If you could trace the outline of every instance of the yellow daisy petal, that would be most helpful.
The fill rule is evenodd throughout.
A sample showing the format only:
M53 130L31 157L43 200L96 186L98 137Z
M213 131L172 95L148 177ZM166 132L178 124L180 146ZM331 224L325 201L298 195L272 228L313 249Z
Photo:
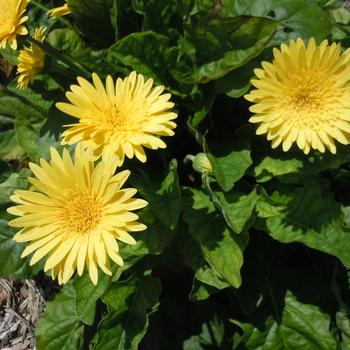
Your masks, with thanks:
M282 44L280 49L273 49L274 59L273 63L263 62L261 68L254 71L257 78L252 80L252 84L256 89L245 95L246 99L255 104L249 109L255 115L248 120L252 123L259 123L256 134L267 134L267 139L272 141L272 149L282 145L282 149L286 152L295 144L307 155L312 148L324 153L327 148L333 153L337 152L334 139L343 144L350 144L350 101L348 97L350 90L350 74L349 55L348 51L341 53L340 45L334 43L329 45L326 39L318 47L312 37L306 46L302 39L299 38L295 41L291 40L289 45Z
M109 75L104 85L96 73L92 73L92 83L80 77L76 78L79 85L71 85L71 91L66 94L70 103L57 103L56 107L65 113L79 119L78 123L71 125L63 134L62 144L74 144L81 141L85 148L90 148L98 156L109 154L114 154L117 158L117 165L121 166L125 158L136 158L143 162L147 161L144 148L157 149L166 147L166 144L159 138L163 136L173 136L176 125L173 121L178 115L173 112L169 112L175 105L168 100L172 96L168 93L162 94L164 88L159 86L152 89L153 81L150 79L145 81L143 75L133 72L124 79L118 78L116 84Z
M26 35L28 32L23 24L28 20L28 16L23 16L26 10L29 0L0 0L0 48L5 48L8 44L13 50L17 49L17 35Z
M29 242L23 253L22 258L32 253L31 265L35 263L46 256L45 270L51 270L51 275L61 283L66 283L74 275L75 270L80 276L86 267L93 283L98 284L98 268L110 276L109 258L119 265L123 265L123 260L119 253L117 239L128 244L136 244L135 240L128 232L144 230L145 226L137 222L138 216L131 212L148 204L145 200L132 198L137 191L133 188L121 188L131 172L127 171L115 174L115 161L108 157L103 157L96 166L90 151L85 150L80 144L76 147L74 161L65 148L62 157L55 149L51 149L51 162L40 160L39 165L35 164L30 165L36 178L29 178L34 187L33 190L18 190L12 198L19 204L9 208L8 212L18 217L8 223L12 226L21 228L13 238L18 242Z

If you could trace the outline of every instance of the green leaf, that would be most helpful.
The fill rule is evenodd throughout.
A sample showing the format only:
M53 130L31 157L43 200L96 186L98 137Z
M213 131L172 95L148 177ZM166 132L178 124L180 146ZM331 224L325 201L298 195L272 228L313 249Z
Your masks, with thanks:
M259 197L258 196L255 189L247 195L243 195L245 194L232 190L226 193L220 192L215 192L215 193L219 200L226 219L230 223L230 227L237 233L241 233L252 216L255 206Z
M39 157L37 143L38 134L33 127L29 120L21 117L22 118L16 118L15 127L17 142L23 150L32 160L36 161Z
M101 296L105 293L109 286L111 282L111 277L103 273L99 273L98 283L96 286L92 284L91 280L87 272L81 277L76 277L73 282L73 286L76 294L76 312L77 318L87 325L92 325L95 319L95 315L96 303Z
M288 152L274 151L273 154L266 155L260 159L260 160L253 170L253 174L258 182L265 182L270 180L274 177L284 182L296 181L298 182L305 176L303 175L312 176L325 170L338 168L342 165L350 161L350 155L346 146L339 145L337 148L337 152L335 155L328 153L321 154L317 152L312 153L306 157L301 152L295 151ZM284 175L293 175L289 177L290 181L288 181L288 177Z
M203 264L202 266L198 268L195 274L195 278L199 281L217 289L223 289L229 287L229 284L225 281L207 264Z
M194 302L201 301L208 299L213 293L217 292L217 289L201 282L195 279L193 282L192 288L189 295L189 299Z
M29 169L26 168L22 169L17 173L12 173L4 182L0 183L0 204L5 204L10 202L10 197L15 189L26 189L28 184L27 178L30 174L31 172Z
M33 272L29 265L29 262L27 258L23 259L20 257L25 247L25 244L21 244L14 241L12 239L14 235L17 231L17 229L10 228L7 224L7 221L1 218L0 221L0 276L4 278L15 278L13 279L30 278L33 274Z
M225 2L220 14L224 16L247 15L262 17L269 17L279 22L293 33L280 32L280 37L286 39L292 36L300 36L304 38L314 37L317 41L322 40L330 34L331 26L329 17L320 7L315 1L299 0L268 0L254 1L230 0Z
M325 350L336 349L336 341L330 330L330 317L324 313L316 306L299 302L291 292L287 291L285 298L285 304L281 319L278 323L271 315L266 319L265 324L257 327L251 324L237 321L232 322L237 325L243 330L244 334L241 341L244 345L244 348L248 350L263 350L268 349L279 350L288 349Z
M297 242L303 243L310 247L335 256L339 258L346 267L350 268L350 242L349 237L350 231L344 227L342 215L339 204L333 200L332 194L324 183L320 184L313 180L308 180L303 187L295 189L294 193L289 193L291 200L289 204L281 211L276 215L267 218L265 223L267 232L274 238L284 243Z
M185 341L183 345L183 350L203 350L215 348L216 349L223 349L223 345L225 328L223 320L215 317L213 319L203 323L202 326L201 333L193 336Z
M186 53L191 52L192 60L194 60L197 67L189 77L183 76L182 81L186 83L203 83L221 78L233 70L242 66L261 53L273 36L278 26L278 22L265 18L250 17L244 16L245 17L225 18L214 18L186 26L185 35L185 41L182 46Z
M35 106L35 104L20 96L16 96L11 92L5 90L6 95L0 90L0 116L6 116L10 118L24 118L31 121L33 123L39 123L43 121L46 116L42 108Z
M18 96L21 101L25 102L37 109L42 115L43 120L53 102L53 96L49 94L41 88L41 86L45 86L46 89L49 78L50 77L46 75L39 75L34 82L23 90L19 90L17 87L17 82L18 81L14 80L5 88L12 93ZM42 84L44 79L44 84Z
M94 340L94 350L112 350L117 349L122 350L126 349L137 350L140 342L145 334L148 327L148 315L154 311L158 305L158 299L161 291L159 279L151 277L144 277L138 280L130 278L130 280L114 283L103 297L103 300L106 304L108 308L108 314L104 316L98 327L98 331Z
M180 190L179 180L177 172L177 164L176 160L172 160L169 165L169 170L163 179L159 181L152 180L147 173L142 171L131 180L132 183L147 201L149 207L153 213L163 224L173 230L177 225L182 207L181 188Z
M47 303L45 313L37 323L35 331L38 350L79 350L83 348L83 333L84 327L76 313L76 294L72 284L70 283L65 285L53 301Z
M18 54L19 54L18 50L14 50L8 46L6 48L2 49L0 49L0 55L4 57L11 65L17 65L18 63Z
M50 32L47 38L47 42L53 47L62 51L69 51L80 50L86 47L83 42L81 36L72 28L61 28L59 29L55 29Z
M335 21L336 22L342 24L348 24L350 21L350 11L344 7L333 10L332 13L331 11L332 16Z
M209 146L209 151L207 154L212 165L215 177L221 187L224 191L228 191L232 189L233 185L243 176L252 163L250 145L247 143L248 137L243 129L240 134L244 137L239 138L234 135L235 141L230 143L226 142L222 142L210 145Z
M303 163L302 160L293 158L289 159L277 159L270 156L266 156L254 169L254 175L257 182L264 182L268 181L274 177L278 177L279 176L288 174L295 173L303 167Z
M5 159L14 159L19 158L23 155L23 151L18 145L15 132L12 128L12 130L8 130L6 131L0 132L0 157L2 157Z
M150 31L139 33L133 33L120 40L107 51L105 60L117 69L120 69L121 64L138 72L146 76L146 78L153 78L157 84L164 84L171 92L185 96L191 93L192 86L179 85L176 81L173 75L184 71L189 68L179 61L179 51L177 47L171 47L169 38L163 35Z
M344 311L338 311L336 314L336 323L341 333L341 345L340 350L345 350L349 348L350 346L350 321L348 317Z
M240 287L241 281L240 270L243 264L243 251L249 238L245 235L236 235L228 230L222 218L217 213L213 204L208 196L202 192L194 189L189 189L189 196L185 198L184 220L188 223L190 232L194 239L200 244L203 255L206 260L216 273L229 283L236 288Z

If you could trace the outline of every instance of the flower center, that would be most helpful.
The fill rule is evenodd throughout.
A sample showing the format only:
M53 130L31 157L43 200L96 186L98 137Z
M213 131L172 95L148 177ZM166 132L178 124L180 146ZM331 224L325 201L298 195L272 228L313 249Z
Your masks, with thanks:
M92 195L78 194L70 201L63 207L63 211L61 213L61 218L63 225L67 230L72 231L79 234L88 234L97 227L101 220L102 214L102 209L100 205Z
M114 129L118 129L120 130L126 123L126 119L125 114L120 111L121 110L114 106L110 108L110 110L105 114L105 118L104 123L108 125L109 128Z
M294 109L298 112L306 112L308 113L317 111L321 105L321 95L317 89L313 88L304 88L300 90L302 91L298 91L293 95L291 97L291 102L293 106Z
M285 94L286 98L281 109L285 111L285 121L292 124L297 128L307 128L318 129L323 122L329 122L332 114L328 113L332 108L334 113L333 102L335 101L337 92L333 82L327 77L325 73L319 72L312 72L312 76L309 72L304 72L304 74L300 74L296 80L292 79Z

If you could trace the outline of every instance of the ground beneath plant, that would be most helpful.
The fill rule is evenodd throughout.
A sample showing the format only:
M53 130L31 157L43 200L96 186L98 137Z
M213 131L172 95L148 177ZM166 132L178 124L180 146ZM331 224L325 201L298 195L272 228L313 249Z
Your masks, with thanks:
M36 280L8 280L0 278L0 350L36 350L35 343L34 327L44 310L45 304L45 293Z

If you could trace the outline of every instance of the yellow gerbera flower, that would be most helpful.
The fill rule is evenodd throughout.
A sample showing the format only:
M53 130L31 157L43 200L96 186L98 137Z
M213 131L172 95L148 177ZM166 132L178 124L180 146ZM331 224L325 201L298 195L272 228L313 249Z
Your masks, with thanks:
M63 16L71 13L71 11L68 5L69 4L65 4L61 6L48 11L48 15L49 14L51 18L55 18Z
M172 120L178 116L174 113L169 111L174 105L170 100L170 93L162 94L164 87L158 86L152 89L153 80L149 79L145 83L143 75L133 72L124 79L118 78L115 85L111 76L106 77L106 88L96 74L92 74L93 85L81 77L77 78L79 85L71 85L71 92L67 92L66 95L71 104L65 103L56 103L57 108L74 117L79 119L79 123L67 125L69 129L62 134L63 138L62 144L72 144L81 141L85 147L91 148L96 156L113 153L117 156L119 166L123 163L125 155L129 158L136 156L141 162L146 162L146 156L143 147L154 149L165 148L166 144L159 137L175 135L172 129L177 126Z
M35 44L31 44L31 46L20 51L19 56L19 62L17 70L17 74L19 74L17 86L19 89L23 89L27 87L35 78L44 66L45 60L45 51L40 48ZM37 41L43 42L45 38L45 32L46 28L40 27L35 30L34 37Z
M23 23L27 21L28 17L23 15L30 0L0 0L0 48L5 48L7 43L13 49L17 49L17 41L16 39L17 35L26 35L28 32L26 28Z
M274 58L273 63L263 62L262 68L254 71L257 78L252 80L251 84L257 88L244 97L255 104L249 110L256 114L248 120L251 122L260 124L256 133L261 134L267 133L267 139L272 141L272 149L282 144L283 151L288 151L294 142L307 155L311 149L316 149L323 153L327 147L332 153L336 153L335 139L343 144L349 144L350 136L350 50L341 53L341 48L339 44L328 45L328 41L324 40L318 47L314 39L310 39L306 48L304 41L300 39L290 41L289 46L282 44L280 50L275 48L273 52Z
M131 172L126 170L114 175L116 167L115 159L103 158L95 167L93 153L83 150L79 144L75 151L75 158L74 163L67 149L64 149L62 158L55 149L51 147L51 162L40 159L40 166L32 163L30 167L36 178L28 177L35 190L17 190L11 198L17 205L8 209L8 212L19 217L9 222L9 226L23 228L13 237L16 242L30 242L23 252L22 258L34 252L30 262L31 266L48 254L44 269L46 271L51 270L52 278L58 277L59 284L66 283L72 276L76 269L81 276L86 265L92 282L96 285L98 278L98 266L107 274L111 275L108 257L119 265L123 265L123 261L118 252L119 248L116 239L129 244L136 244L135 240L127 231L143 231L147 226L137 222L138 216L130 211L145 207L148 203L141 199L132 198L137 191L132 188L121 189Z

